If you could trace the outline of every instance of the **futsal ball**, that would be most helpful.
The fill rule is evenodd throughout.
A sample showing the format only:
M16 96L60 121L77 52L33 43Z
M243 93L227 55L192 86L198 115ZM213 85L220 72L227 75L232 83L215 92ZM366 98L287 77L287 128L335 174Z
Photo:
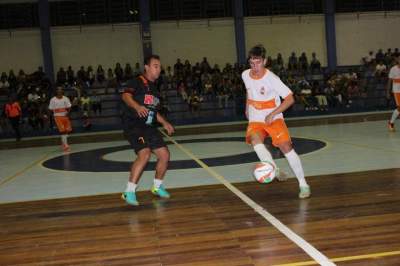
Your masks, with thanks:
M254 169L253 174L256 180L260 183L264 183L264 184L272 182L275 177L276 173L276 170L274 165L268 162L260 162L256 164Z

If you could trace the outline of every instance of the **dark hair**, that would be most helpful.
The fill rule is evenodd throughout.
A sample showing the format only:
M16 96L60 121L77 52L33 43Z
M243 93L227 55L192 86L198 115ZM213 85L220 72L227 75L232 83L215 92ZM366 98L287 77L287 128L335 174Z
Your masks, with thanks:
M264 45L259 44L250 49L249 54L248 52L248 57L249 59L255 57L260 57L264 59L266 58L266 49L262 46Z
M158 55L152 54L147 56L144 58L144 65L149 65L152 59L155 59L160 61L160 57Z

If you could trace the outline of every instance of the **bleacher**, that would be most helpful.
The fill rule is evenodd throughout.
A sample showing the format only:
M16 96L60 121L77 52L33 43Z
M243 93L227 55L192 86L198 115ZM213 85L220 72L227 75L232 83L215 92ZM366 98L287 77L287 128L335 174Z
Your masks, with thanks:
M166 94L169 109L169 113L166 115L169 121L176 125L225 121L231 121L244 119L244 105L245 99L229 99L227 107L220 107L215 96L211 97L204 96L199 111L194 114L190 111L189 105L178 95L176 90L168 90ZM386 80L377 80L375 77L362 77L365 94L361 97L352 100L351 106L344 106L330 109L328 113L335 113L366 111L382 110L386 110L393 107L393 102L389 102L386 98ZM90 130L95 131L117 129L121 129L120 109L121 99L119 91L114 88L96 87L87 90L89 97L94 90L102 100L102 111L101 115L94 115L91 111L90 118L92 125ZM55 127L45 132L38 130L33 130L28 124L26 119L22 119L21 124L22 136L31 136L57 134ZM297 104L286 112L285 116L297 116L321 114L321 111L306 111L301 105ZM70 115L75 133L85 131L83 127L82 111L73 111ZM315 80L324 83L324 77L321 73L316 75L309 75L305 78L309 80ZM13 133L9 125L8 130L0 132L0 138L11 137ZM6 95L0 95L0 108L2 108L8 99ZM343 68L338 70L344 73L346 70ZM66 90L66 95L73 92ZM346 67L347 70L355 67ZM327 113L325 110L323 114Z

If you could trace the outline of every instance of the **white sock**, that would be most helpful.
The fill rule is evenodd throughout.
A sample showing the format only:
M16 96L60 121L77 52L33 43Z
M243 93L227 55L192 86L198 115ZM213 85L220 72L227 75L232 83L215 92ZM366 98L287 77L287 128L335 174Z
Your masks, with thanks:
M399 115L399 111L396 109L395 109L392 114L392 116L390 122L390 123L394 123L395 121Z
M276 168L276 165L273 159L271 154L265 146L264 144L255 144L253 148L257 155L260 160L261 161L265 161L273 163Z
M154 186L155 188L159 188L161 185L163 181L164 180L158 179L154 179Z
M291 151L285 154L285 155L292 170L298 180L299 184L300 187L304 187L308 186L308 185L305 179L304 174L303 168L299 157L297 153L296 153L294 149L291 150Z
M135 192L137 187L137 184L136 184L132 182L128 182L127 185L125 192Z
M65 135L61 135L62 144L64 145L68 145L67 138L68 135L64 134Z

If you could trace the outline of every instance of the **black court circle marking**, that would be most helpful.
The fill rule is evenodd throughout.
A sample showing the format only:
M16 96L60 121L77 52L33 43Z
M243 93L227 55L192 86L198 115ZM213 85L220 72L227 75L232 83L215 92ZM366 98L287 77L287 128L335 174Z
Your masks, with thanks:
M130 169L132 162L122 162L106 160L102 158L107 154L124 150L131 149L129 145L122 146L103 148L67 154L50 159L42 163L44 167L55 170L68 171L91 172L126 172ZM202 158L201 160L210 167L241 164L259 161L254 151L250 152L216 157ZM318 140L299 138L292 138L293 145L298 154L306 154L321 149L326 146L326 143ZM225 137L223 138L211 138L184 140L179 140L179 144L216 142L243 142L246 140L242 137ZM197 168L202 167L192 160L175 160L170 161L168 169L171 170ZM157 162L149 162L144 171L153 171ZM273 158L282 158L283 156L278 149L272 149ZM266 144L271 146L270 139L267 139ZM172 142L166 142L168 146Z

